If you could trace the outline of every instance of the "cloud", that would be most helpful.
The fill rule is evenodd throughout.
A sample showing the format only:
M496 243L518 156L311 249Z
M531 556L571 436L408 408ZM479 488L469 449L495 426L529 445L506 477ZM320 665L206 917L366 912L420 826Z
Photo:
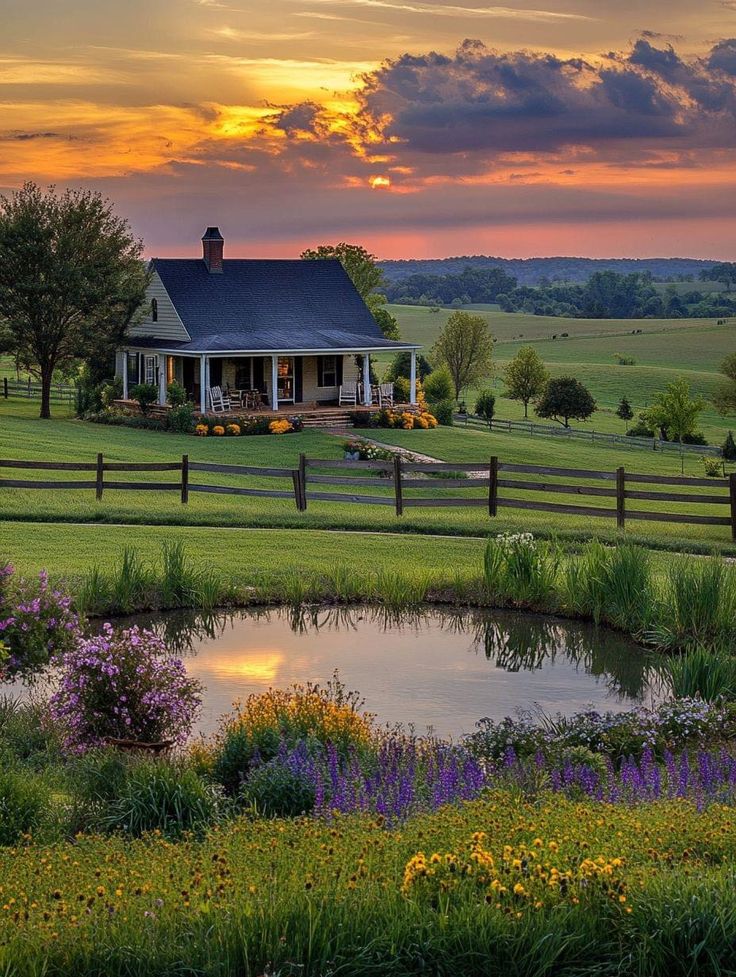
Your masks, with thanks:
M311 0L316 3L335 4L343 7L349 4L366 8L377 8L391 11L454 18L486 18L544 22L565 21L590 21L596 19L585 15L545 10L492 5L477 7L443 3L437 4L421 2L390 2L390 0Z
M366 76L360 96L364 112L387 121L383 127L386 148L405 158L406 154L484 156L487 161L512 152L557 153L569 147L582 148L604 155L612 144L628 144L633 158L659 144L683 149L736 146L736 83L727 73L731 48L723 41L706 58L685 63L670 46L658 48L643 38L628 52L593 61L524 51L498 53L478 41L465 41L452 57L433 52L422 55L407 54L385 62L378 70Z

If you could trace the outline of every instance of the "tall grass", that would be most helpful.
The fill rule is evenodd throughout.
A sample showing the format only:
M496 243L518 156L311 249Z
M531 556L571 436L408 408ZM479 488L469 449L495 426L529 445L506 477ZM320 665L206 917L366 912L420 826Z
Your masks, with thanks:
M736 570L719 557L713 556L707 559L693 560L677 560L668 566L658 613L647 633L648 640L660 647L670 649L681 649L696 645L712 650L732 648L736 636Z
M561 608L572 615L591 619L598 623L604 623L636 635L650 623L655 615L656 597L653 586L651 566L648 552L641 547L630 544L622 544L616 547L606 547L596 540L585 545L580 555L567 560L560 581Z
M669 685L674 696L691 698L698 697L708 702L712 702L722 699L736 699L736 657L725 653L714 653L702 647L698 647L677 658L664 658L661 670Z

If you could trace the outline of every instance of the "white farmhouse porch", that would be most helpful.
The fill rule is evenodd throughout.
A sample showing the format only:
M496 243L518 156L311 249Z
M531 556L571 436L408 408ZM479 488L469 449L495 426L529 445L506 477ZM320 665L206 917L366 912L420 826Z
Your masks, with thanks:
M289 405L333 403L338 399L340 385L348 380L360 383L363 406L371 406L370 354L379 350L346 350L264 352L258 351L235 351L218 354L134 347L123 349L119 367L123 388L123 400L129 400L130 389L134 383L149 383L158 386L158 404L167 404L167 386L175 380L185 387L189 396L198 406L201 413L206 413L210 408L208 392L213 386L236 387L260 391L265 406L275 412ZM416 348L410 348L410 404L415 405L417 401L416 378Z

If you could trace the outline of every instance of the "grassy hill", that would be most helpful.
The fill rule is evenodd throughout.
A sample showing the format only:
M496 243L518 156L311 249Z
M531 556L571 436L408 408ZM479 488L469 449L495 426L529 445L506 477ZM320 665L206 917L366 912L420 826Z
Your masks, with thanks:
M599 403L599 410L588 425L596 430L623 432L623 425L613 413L620 399L625 395L636 409L646 407L656 392L678 376L686 376L694 391L709 399L722 378L717 370L724 357L736 349L736 318L718 326L713 319L610 320L598 319L571 319L504 313L487 306L476 306L472 311L486 318L496 339L496 374L488 383L499 398L503 394L502 369L523 344L534 345L554 375L572 374L589 387ZM403 338L422 343L428 351L453 310L444 309L434 312L427 308L393 305L389 309L399 322ZM711 442L720 443L729 429L736 427L736 418L721 418L712 407L703 413L700 427ZM515 419L524 415L519 404L500 398L496 409L499 416ZM620 366L617 361L618 354L635 359L635 366ZM468 391L468 400L472 401L475 391Z

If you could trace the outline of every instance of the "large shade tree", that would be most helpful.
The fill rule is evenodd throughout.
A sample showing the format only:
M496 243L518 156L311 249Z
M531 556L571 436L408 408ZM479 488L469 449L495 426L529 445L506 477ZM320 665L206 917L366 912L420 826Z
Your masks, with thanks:
M463 311L456 311L450 315L433 348L432 355L437 365L446 367L452 377L456 401L465 387L472 386L487 378L491 372L493 347L494 342L486 318Z
M374 317L384 336L395 341L400 338L398 322L385 307L386 299L384 292L385 284L383 272L377 262L378 258L360 245L341 242L335 245L323 245L305 250L300 257L307 260L334 259L339 260Z
M142 243L133 237L127 221L115 215L109 202L96 192L69 189L59 195L53 187L45 191L31 181L9 197L0 197L0 315L9 348L20 364L39 377L41 384L41 418L50 418L50 388L55 371L69 370L77 359L111 357L144 299L147 276L142 260Z

